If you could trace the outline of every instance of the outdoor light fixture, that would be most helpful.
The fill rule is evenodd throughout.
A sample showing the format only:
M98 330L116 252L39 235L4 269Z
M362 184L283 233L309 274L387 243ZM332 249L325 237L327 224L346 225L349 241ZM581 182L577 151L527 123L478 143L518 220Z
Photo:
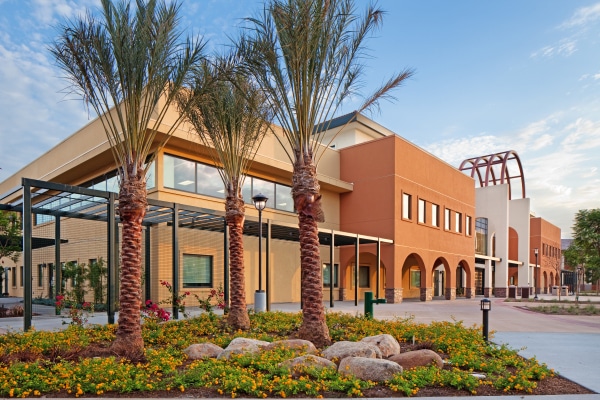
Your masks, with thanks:
M259 312L266 311L266 293L262 289L262 212L266 206L268 199L269 198L260 193L252 197L255 207L258 211L259 215L259 228L258 265L258 281L259 279L258 289L255 293L255 312Z
M483 313L483 337L486 342L488 341L489 326L488 321L488 313L491 309L491 300L487 298L485 298L481 300L480 305L481 310Z
M538 299L537 292L537 288L536 287L538 283L538 270L537 272L538 266L538 254L539 250L538 248L534 248L535 260L534 279L534 290L535 292L534 301L537 301Z

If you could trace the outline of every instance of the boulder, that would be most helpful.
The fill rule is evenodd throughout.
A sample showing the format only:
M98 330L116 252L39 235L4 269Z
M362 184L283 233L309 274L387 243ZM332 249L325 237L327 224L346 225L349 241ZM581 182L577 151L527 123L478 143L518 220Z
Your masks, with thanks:
M380 349L375 345L370 343L360 342L341 341L335 343L323 351L323 357L338 363L345 358L354 356L354 357L377 358L383 358Z
M402 366L405 370L414 368L420 366L436 365L439 368L443 368L443 360L437 353L432 350L428 349L422 349L395 355L388 359L397 363Z
M186 348L184 352L190 359L195 360L206 358L216 358L224 350L220 347L212 343L201 343L199 344L193 344Z
M337 369L337 365L333 362L324 358L308 354L310 355L306 355L287 360L279 364L279 366L286 367L292 370L292 376L297 377L299 372L300 372L307 368L315 368L319 369L326 368L330 368L335 371Z
M380 335L365 337L360 342L373 344L377 346L380 350L382 354L382 358L387 358L393 355L399 354L401 352L400 345L396 339L392 335L386 334L380 334Z
M285 348L304 351L307 354L316 354L318 351L312 342L306 340L300 339L290 339L288 340L281 340L270 343L262 348L265 350L270 350L278 348Z
M362 380L369 380L375 382L380 382L389 380L395 375L403 372L402 366L392 361L381 359L358 357L346 357L339 363L338 372L343 375L351 375Z
M220 359L229 359L232 354L255 354L260 352L262 348L263 348L269 344L269 342L259 340L255 339L243 338L234 338L230 343L219 355L217 358Z

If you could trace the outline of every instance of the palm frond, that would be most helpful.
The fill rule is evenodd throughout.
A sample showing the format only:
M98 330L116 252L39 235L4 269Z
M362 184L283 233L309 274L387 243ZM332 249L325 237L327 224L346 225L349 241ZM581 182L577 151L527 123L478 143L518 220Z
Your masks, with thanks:
M98 19L90 12L61 26L59 38L50 46L50 50L69 81L71 92L81 97L84 101L98 116L105 131L119 169L121 181L128 179L127 173L145 173L149 154L154 147L162 147L181 122L180 117L167 128L166 135L155 144L158 130L177 94L188 83L191 70L204 58L203 51L205 44L201 38L187 38L181 41L182 33L177 29L179 7L178 3L153 0L136 0L134 11L129 2L121 1L102 0L102 18Z

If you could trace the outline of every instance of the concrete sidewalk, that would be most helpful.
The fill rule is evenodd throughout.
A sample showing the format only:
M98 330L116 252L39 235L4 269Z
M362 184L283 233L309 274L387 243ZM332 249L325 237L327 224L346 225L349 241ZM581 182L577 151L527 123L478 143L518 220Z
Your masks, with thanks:
M492 308L489 314L491 340L496 343L504 343L528 358L534 357L567 378L582 385L595 392L600 393L600 316L571 316L542 314L526 310L524 306L533 304L520 302L507 302L502 299L492 298ZM381 319L410 319L419 323L429 323L433 321L462 321L465 326L480 326L482 322L482 313L479 306L481 297L470 299L458 299L453 301L435 300L429 302L407 301L397 304L375 304L374 317ZM58 330L66 327L62 323L64 319L49 315L34 317L32 325L38 330ZM324 303L327 312L340 312L361 315L364 311L364 305L361 301L356 307L353 302L338 302L331 308L328 301ZM0 322L0 334L3 330L20 331L23 326L23 318L2 318ZM300 303L281 303L271 305L271 311L300 312ZM577 399L600 400L600 394L593 395L547 396L526 396L547 399ZM469 396L468 399L495 399L510 400L523 399L525 396L503 396L493 397ZM97 314L90 318L90 323L99 324L107 323L106 314ZM586 301L600 301L598 297L580 297L580 303L585 305ZM542 299L553 299L556 297L541 295ZM570 300L574 300L574 296L566 296ZM192 311L192 315L199 311Z

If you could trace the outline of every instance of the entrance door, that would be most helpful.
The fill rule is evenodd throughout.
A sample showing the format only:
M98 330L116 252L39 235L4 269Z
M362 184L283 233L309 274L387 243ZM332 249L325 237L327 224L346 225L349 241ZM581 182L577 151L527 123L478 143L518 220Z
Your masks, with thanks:
M484 286L483 288L484 281L485 269L477 268L475 268L475 294L478 295L483 295L484 293Z

